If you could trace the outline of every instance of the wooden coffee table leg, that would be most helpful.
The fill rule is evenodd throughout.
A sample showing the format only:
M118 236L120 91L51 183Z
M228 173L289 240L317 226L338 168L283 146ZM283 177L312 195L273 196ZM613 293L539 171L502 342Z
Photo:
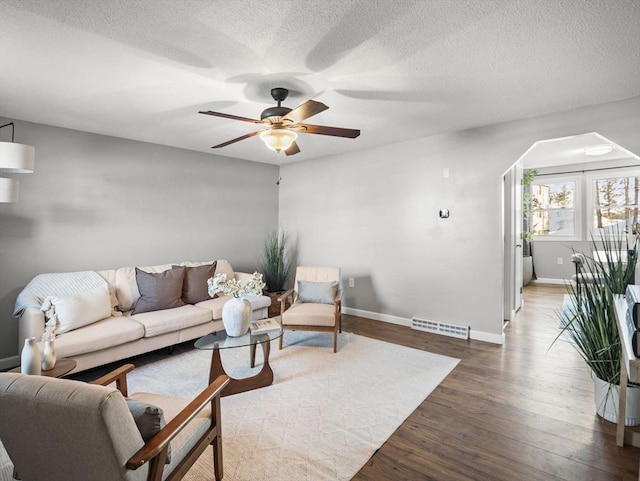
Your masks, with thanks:
M270 341L262 343L263 355L263 365L261 371L255 375L247 378L238 379L230 377L230 381L221 393L222 397L268 386L272 384L274 376L273 371L268 361L270 352ZM216 342L213 350L210 370L209 383L213 382L219 375L226 373L222 364L220 353L220 348ZM255 350L257 346L257 342L251 346L253 361L255 357Z

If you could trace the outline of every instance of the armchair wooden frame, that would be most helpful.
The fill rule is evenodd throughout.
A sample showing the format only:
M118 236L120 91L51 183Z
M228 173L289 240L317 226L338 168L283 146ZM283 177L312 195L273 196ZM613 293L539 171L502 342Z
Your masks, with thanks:
M334 299L334 310L335 322L333 326L299 325L283 325L283 334L279 339L279 349L282 349L283 343L284 331L288 330L333 332L333 352L337 353L337 345L338 333L342 333L341 320L341 300L342 294L339 288ZM294 289L289 289L276 299L280 304L280 314L284 313L288 306L294 305L296 293Z
M148 481L161 481L169 444L188 424L204 408L211 402L211 425L188 453L176 466L168 477L166 481L176 481L181 479L209 445L213 445L213 461L215 480L221 480L223 475L220 397L222 391L229 381L227 375L221 375L210 384L177 415L171 420L132 457L128 461L126 465L128 469L135 470L149 462ZM128 396L126 375L136 367L128 363L96 380L92 383L105 386L115 382L117 388L124 396Z

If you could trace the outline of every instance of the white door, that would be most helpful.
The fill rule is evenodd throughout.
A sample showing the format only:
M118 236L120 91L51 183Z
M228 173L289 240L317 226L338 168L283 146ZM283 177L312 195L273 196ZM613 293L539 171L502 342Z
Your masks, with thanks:
M522 288L522 182L523 170L521 166L515 165L504 175L503 182L504 216L503 247L504 257L504 297L503 316L506 322L512 320L517 310L521 308Z
M511 241L515 247L514 252L514 283L512 287L514 292L514 303L513 307L514 311L519 310L522 304L523 272L523 233L522 229L523 223L523 213L522 209L523 201L523 169L520 164L516 164L513 168L514 176L513 221L514 233Z

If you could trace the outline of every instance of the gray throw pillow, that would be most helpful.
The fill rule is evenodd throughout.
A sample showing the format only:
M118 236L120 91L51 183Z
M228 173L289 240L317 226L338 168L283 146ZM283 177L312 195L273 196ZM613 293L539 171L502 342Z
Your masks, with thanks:
M330 282L320 282L298 281L298 296L295 303L309 303L334 304L336 294L338 287L338 282L334 281Z
M133 399L129 398L125 398L129 409L133 417L137 427L145 443L148 441L166 425L164 417L163 410L157 406ZM168 446L166 464L169 464L171 460L171 445Z
M212 264L193 267L187 266L182 286L182 300L187 304L194 304L211 298L208 293L208 287L207 280L212 277L214 277L217 264L215 260Z
M134 314L178 307L182 306L185 304L181 297L183 280L185 272L185 267L180 267L172 268L160 273L148 273L136 267L136 280L140 294L140 297L135 305L133 313Z

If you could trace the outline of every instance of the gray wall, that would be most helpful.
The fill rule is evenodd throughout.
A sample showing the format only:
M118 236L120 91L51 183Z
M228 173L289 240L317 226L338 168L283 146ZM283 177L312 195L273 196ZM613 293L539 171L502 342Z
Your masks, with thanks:
M640 96L636 98L539 117L419 139L385 147L283 166L279 192L274 182L277 167L17 121L16 140L36 147L36 174L21 175L20 203L0 206L0 359L17 353L17 324L10 314L18 291L37 273L110 268L212 258L228 258L238 270L254 270L261 251L265 232L281 223L297 248L297 264L340 265L345 279L354 277L355 288L346 288L344 304L349 309L402 320L413 316L471 326L472 337L500 342L503 322L502 176L535 141L596 131L634 153L640 153ZM451 209L451 217L445 221L437 217L439 208ZM450 178L443 178L443 168L450 168Z
M11 175L20 180L20 196L18 204L0 204L0 360L18 353L16 320L11 317L16 296L23 286L38 273L117 268L123 266L141 266L190 260L229 259L236 270L252 271L257 268L266 232L278 226L277 166L245 161L30 123L15 121L16 141L36 147L36 169L34 174Z
M502 340L503 296L502 176L535 141L596 131L634 153L640 152L640 96L632 99L465 131L429 137L376 149L283 166L280 193L280 223L298 242L298 264L337 264L343 268L343 280L354 277L355 288L345 288L344 306L404 319L412 316L470 326L472 337L497 341ZM441 208L450 209L451 217L445 220L437 218ZM443 168L450 168L450 178L443 178Z

